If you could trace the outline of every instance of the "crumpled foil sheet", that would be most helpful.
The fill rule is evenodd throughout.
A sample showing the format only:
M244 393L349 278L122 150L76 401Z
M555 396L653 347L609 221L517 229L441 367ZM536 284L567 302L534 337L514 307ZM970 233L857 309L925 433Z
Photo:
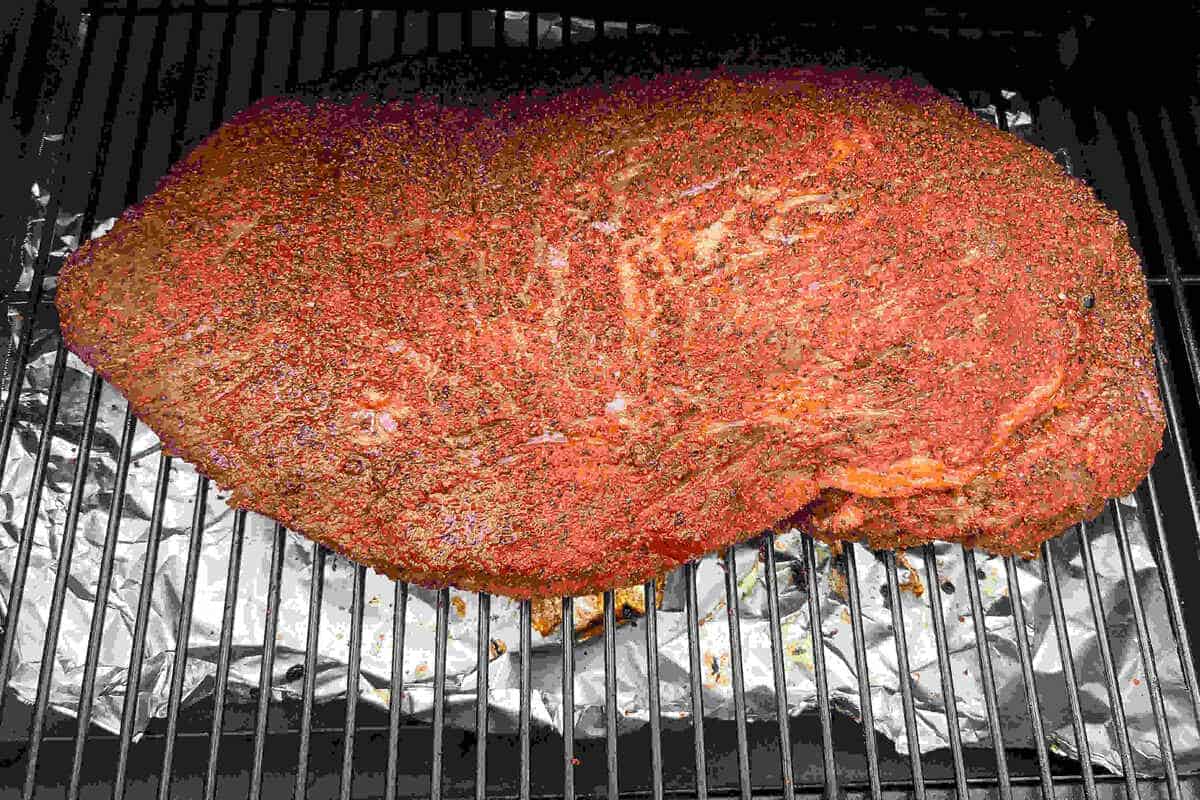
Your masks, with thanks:
M967 576L959 546L936 545L940 587L929 587L920 552L901 555L902 606L920 750L948 747L947 726L928 592L941 591L962 741L966 746L991 744L966 581L979 580L1005 746L1032 747L1004 559L976 554L977 576ZM72 354L67 367L25 587L9 686L24 703L33 702L91 372ZM72 715L77 707L126 404L107 384L102 393L56 657L50 702L56 710ZM116 733L126 692L128 660L160 457L158 437L139 422L135 438L101 644L93 723ZM166 713L197 476L189 464L172 461L137 705L136 732ZM1110 509L1088 528L1136 769L1161 774L1161 756ZM31 482L59 334L50 319L36 322L12 444L0 488L0 605L10 596L13 565ZM1052 541L1093 760L1118 773L1121 765L1076 531ZM1200 743L1141 509L1133 496L1117 503L1132 543L1137 587L1146 610L1177 763L1200 766ZM234 515L215 489L210 489L188 649L183 702L194 702L211 692L215 673ZM884 561L855 544L875 728L908 751ZM229 692L245 699L258 690L274 523L252 514L247 520L232 643ZM1075 756L1074 735L1042 563L1017 561L1018 577L1047 738L1053 751ZM775 540L788 709L794 715L816 706L816 691L801 532L791 530ZM775 720L774 682L763 555L758 539L735 549L748 718ZM302 686L314 546L299 534L286 536L272 687L274 697L298 696ZM817 581L832 707L855 718L861 714L843 561L817 542ZM713 554L697 566L704 715L729 720L734 713L723 563ZM345 697L353 571L352 563L335 556L326 560L315 686L319 702ZM665 719L686 720L691 712L688 639L682 573L668 576L658 619L661 708ZM514 600L492 598L488 704L493 732L515 732L520 700L519 609ZM476 701L477 597L454 590L449 615L446 680L447 724L473 729ZM413 586L408 595L402 710L413 719L432 717L436 592ZM368 571L361 655L361 698L382 707L389 703L393 584ZM630 730L648 721L645 631L641 625L621 625L616 636L619 729ZM535 726L561 731L561 632L544 636L532 633L532 718ZM604 736L603 646L595 637L576 644L575 734L584 737ZM63 255L79 243L80 214L62 213L55 221L55 255ZM21 284L28 286L43 218L34 216ZM11 343L31 323L11 307L6 322ZM34 200L44 209L47 197L34 186ZM90 234L101 235L113 222L105 219ZM1018 115L1008 120L1015 128L1029 123Z

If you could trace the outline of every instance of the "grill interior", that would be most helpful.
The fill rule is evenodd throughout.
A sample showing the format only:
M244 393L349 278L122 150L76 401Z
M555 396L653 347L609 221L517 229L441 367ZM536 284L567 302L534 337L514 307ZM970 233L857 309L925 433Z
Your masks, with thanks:
M241 519L232 539L213 697L187 706L181 694L187 649L175 651L169 707L139 742L132 741L132 710L126 708L122 735L107 734L48 707L49 673L32 708L8 693L0 710L0 784L26 797L275 795L326 796L740 795L850 794L932 796L1170 796L1200 791L1200 771L1177 764L1157 673L1171 659L1189 687L1191 736L1200 720L1200 701L1191 646L1200 586L1187 578L1200 567L1196 544L1200 521L1195 464L1184 420L1199 418L1200 355L1192 319L1199 277L1200 219L1191 187L1200 176L1200 111L1194 88L1127 95L1070 72L1072 40L1091 24L1081 16L1043 19L1040 26L926 11L841 21L797 18L772 31L801 39L853 41L868 49L913 54L932 81L975 107L994 107L994 122L1006 128L1010 111L1030 113L1033 134L1122 214L1143 259L1154 309L1159 374L1170 420L1167 445L1138 496L1168 615L1148 619L1136 590L1116 601L1134 609L1134 630L1109 631L1085 527L1066 533L1082 541L1083 574L1066 574L1044 546L1042 562L1060 653L1070 653L1070 632L1063 623L1062 594L1085 593L1093 611L1105 684L1082 687L1069 667L1064 688L1036 685L1029 641L1018 654L1027 695L1024 709L997 708L987 647L977 648L994 747L967 747L952 736L949 750L901 754L872 728L869 682L859 681L866 712L860 722L840 713L828 696L820 636L814 642L819 707L798 717L748 722L743 698L737 601L729 602L735 719L665 724L658 719L658 672L649 671L651 724L618 737L614 672L574 676L571 648L564 654L565 697L583 680L607 682L606 738L585 740L540 733L529 726L529 604L521 605L522 723L517 734L488 733L487 706L477 706L475 732L448 727L442 710L450 592L438 593L434 718L429 726L363 703L314 704L314 656L304 665L301 700L271 699L272 647L265 646L259 693L248 698L226 691L239 584L247 568L261 573L270 609L280 608L284 531L277 530L270 563L243 564ZM79 14L27 13L1 44L0 80L21 136L16 176L4 193L20 208L0 221L6 253L0 282L9 319L24 320L5 341L2 466L14 436L26 430L39 439L30 495L41 496L64 367L56 362L50 404L31 419L21 401L34 331L56 325L49 301L58 264L48 231L40 242L32 277L21 275L18 249L31 211L25 193L32 180L49 180L48 219L65 209L84 209L81 231L145 195L170 163L225 118L258 98L353 68L474 48L508 48L514 57L556 48L601 46L600 38L638 38L647 49L714 36L722 20L653 19L637 14L597 23L600 11L537 14L484 10L431 13L363 3L92 3L75 40ZM1053 753L1041 735L1027 751L1004 747L1004 720L1027 714L1041 733L1040 701L1049 691L1066 691L1080 751L1089 748L1089 696L1115 694L1125 678L1146 681L1164 768L1159 773L1134 775L1130 737L1117 734L1122 773ZM35 503L5 520L1 553L16 575L4 608L18 608L38 511ZM937 565L929 548L917 565L933 609L942 681L952 680ZM136 421L127 414L113 484L114 509L104 541L116 543ZM210 486L199 478L182 605L191 608ZM348 681L357 687L366 576L357 568L351 604ZM770 536L764 539L775 686L785 683ZM95 610L81 685L85 717L94 699L103 604ZM392 698L400 698L407 586L396 584ZM6 685L20 620L8 615L0 648L0 678ZM139 598L130 673L139 674L150 592ZM903 632L897 560L885 554L895 627ZM693 646L690 679L695 719L702 719L700 652ZM1139 650L1139 675L1115 675L1113 650ZM863 602L853 552L843 563L851 609ZM101 382L94 380L80 451L89 451ZM967 582L972 616L961 623L986 628L977 583ZM615 661L612 594L606 597L605 664ZM910 741L919 716L911 689L900 687ZM868 673L861 623L852 614L854 660ZM1121 570L1132 579L1132 543L1120 524ZM317 580L308 606L310 638L317 632L321 582ZM654 611L641 623L648 653L658 651ZM728 598L736 598L738 577L731 553L725 557ZM65 543L55 573L65 593L71 555ZM480 641L488 642L488 597L479 597ZM684 570L691 587L689 631L696 632L695 571ZM1012 623L1023 641L1023 605L1014 601ZM810 614L822 600L810 568ZM156 546L151 538L144 574L154 576ZM314 574L322 575L327 554L314 547ZM155 454L164 488L172 461ZM61 632L50 608L50 651ZM1011 561L1006 567L1014 599L1020 592ZM272 613L263 641L276 640ZM563 619L571 619L572 600L563 599ZM814 544L807 541L804 556L815 564ZM960 554L972 574L974 554Z

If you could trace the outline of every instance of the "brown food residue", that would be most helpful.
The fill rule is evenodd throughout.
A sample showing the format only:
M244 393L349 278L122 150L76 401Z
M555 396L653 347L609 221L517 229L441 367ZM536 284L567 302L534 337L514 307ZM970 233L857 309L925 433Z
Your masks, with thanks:
M836 564L831 564L829 576L829 588L831 593L836 595L845 602L848 602L848 596L846 578L845 574L838 568Z
M507 652L507 645L503 640L497 639L491 639L489 646L489 660L494 660Z
M701 663L704 684L707 688L714 689L719 686L728 686L730 682L729 653L722 653L719 657L707 650L703 655Z
M913 596L918 598L923 596L925 589L924 585L915 566L908 560L907 554L902 551L896 551L896 558L897 564L904 567L908 572L908 577L899 583L899 587L901 591L909 591Z
M604 594L593 594L574 598L573 611L576 641L585 640L600 635L604 629ZM645 615L646 611L643 586L637 585L614 590L614 609L616 621L620 624ZM534 598L531 608L532 626L543 636L549 636L560 627L562 614L560 598ZM656 581L655 607L661 607L665 583L660 576Z

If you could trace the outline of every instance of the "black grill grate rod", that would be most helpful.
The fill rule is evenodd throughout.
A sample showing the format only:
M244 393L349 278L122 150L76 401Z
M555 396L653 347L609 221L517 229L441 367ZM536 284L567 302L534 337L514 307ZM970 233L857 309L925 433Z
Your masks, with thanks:
M1151 706L1162 759L1166 771L1168 792L1171 800L1179 800L1180 788L1175 762L1175 756L1162 696L1155 653L1136 578L1129 539L1119 501L1110 501L1109 506L1115 522L1123 572L1134 615L1136 636L1142 660L1142 666L1151 700Z
M868 783L872 798L880 798L882 794L879 760L875 729L873 704L870 691L869 673L862 618L862 604L853 544L845 543L842 550L845 567L845 578L857 679L864 743L867 757Z
M979 573L976 563L974 551L964 546L962 552L966 574L966 580L975 633L975 644L980 667L980 677L987 715L990 738L995 754L998 787L1001 800L1011 800L1012 792L1008 769L1007 756L1003 741L997 705L996 687L989 648L987 642L988 635L979 585Z
M814 666L813 670L816 687L819 721L820 721L824 775L824 797L828 800L838 800L840 796L837 763L832 734L832 715L826 667L822 621L820 610L820 594L817 576L818 572L814 541L811 537L805 536L803 541L805 572L807 588L807 602L810 618L810 634Z
M1067 698L1070 709L1073 730L1081 768L1081 778L1086 800L1093 800L1096 796L1096 785L1091 759L1091 751L1079 699L1079 686L1076 674L1065 613L1056 571L1053 550L1049 543L1043 543L1041 550L1043 573L1048 590L1056 635L1067 691Z
M393 614L391 670L389 686L388 721L388 747L385 780L385 800L395 800L398 790L399 768L400 730L402 714L403 669L408 587L407 582L395 581L393 593ZM306 709L306 716L311 715L311 709ZM297 798L302 796L297 791Z
M941 691L946 710L947 729L954 770L954 783L957 800L969 800L968 784L960 731L958 727L958 715L949 645L946 632L941 594L942 586L938 570L936 553L932 545L924 545L923 552L931 609L931 615L938 658Z
M532 688L531 665L531 604L529 600L522 600L520 605L519 639L520 669L519 748L519 800L531 800L531 729L531 698Z
M740 626L739 592L735 552L735 548L730 547L725 550L723 561L725 573L726 605L730 650L731 679L735 713L739 793L742 800L750 800L752 793L749 754Z
M897 657L897 671L900 677L900 687L913 786L914 800L925 800L924 778L916 719L916 711L913 698L905 629L896 553L883 553L888 583L888 590ZM909 567L910 571L915 572L915 568Z
M615 596L613 590L603 592L603 625L605 700L606 756L607 789L609 800L619 800L617 719L616 636Z
M476 666L477 682L475 727L476 739L475 794L476 800L487 800L487 750L490 658L490 595L481 591L478 595L477 612L477 662Z
M144 655L157 559L172 463L170 456L161 453L158 467L153 507L147 537L147 547L144 555L136 618L132 637L128 676L119 734L118 757L114 781L113 800L123 800L126 789L125 780L130 755ZM94 381L99 379L93 374Z
M663 800L663 764L661 730L661 719L657 619L657 582L652 580L646 583L643 588L644 601L646 609L645 625L648 693L648 707L650 732L652 795L653 800Z
M448 589L437 590L436 612L434 691L432 753L432 762L430 780L430 797L434 800L440 800L443 790L443 748L445 716L445 692L446 658L448 631L448 609L450 602L450 594Z
M301 727L298 748L298 760L294 796L299 800L306 798L308 789L308 775L316 678L317 655L319 648L319 639L325 565L328 550L315 542L312 546L312 564L310 580L310 592L303 678ZM403 614L399 625L403 625ZM403 634L398 639L403 642ZM397 672L394 665L393 676Z
M347 689L346 693L344 727L339 794L341 800L350 800L354 773L353 765L356 732L356 719L360 687L360 676L366 567L362 565L353 565L354 575L350 616L351 623L346 672Z
M1127 796L1132 799L1140 798L1128 736L1128 729L1122 696L1116 682L1116 675L1095 567L1092 558L1086 523L1080 523L1077 527L1085 578L1096 636L1097 644L1101 654L1101 662L1110 705L1117 722L1115 728Z
M264 773L264 751L268 735L269 714L276 639L280 609L280 589L287 532L282 525L276 524L273 537L262 649L259 678L250 779L248 794L250 800L261 798Z
M1054 800L1054 790L1043 722L1032 661L1032 654L1026 624L1017 564L1013 556L1008 556L1004 560L1010 602L1012 609L1013 625L1018 645L1017 649L1021 670L1025 698L1034 740L1035 751L1037 756L1043 800Z
M693 733L693 748L695 768L695 793L698 800L707 800L708 790L704 731L700 641L697 589L696 562L688 562L685 566L685 597L689 652L689 667L691 714L691 725Z
M226 585L213 695L214 701L210 744L203 793L205 800L214 800L217 792L218 767L231 656L231 649L237 603L239 576L242 558L246 520L246 511L238 510L235 515L227 562Z
M784 800L793 800L795 795L789 722L787 691L783 657L782 626L776 577L775 538L774 533L768 532L762 539L761 544L764 560L764 577L767 596L772 654L772 667L775 693L782 783L781 787Z
M575 797L574 772L575 761L574 744L574 655L575 635L573 598L565 596L562 600L561 630L562 644L562 715L563 737L563 795L566 800L571 800Z
M178 719L183 690L187 652L187 645L192 622L192 613L207 503L208 480L202 477L198 480L194 498L193 515L183 589L177 621L177 638L172 662L171 681L168 699L163 759L157 794L159 800L169 800L174 769L174 755L178 726Z

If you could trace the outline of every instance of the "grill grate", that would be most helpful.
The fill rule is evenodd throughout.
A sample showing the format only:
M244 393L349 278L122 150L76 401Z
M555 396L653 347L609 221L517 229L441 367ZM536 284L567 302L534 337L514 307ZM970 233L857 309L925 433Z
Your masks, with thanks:
M763 537L777 718L775 725L747 722L736 566L731 549L724 558L735 711L733 726L703 721L696 569L684 568L693 724L687 733L665 732L661 722L655 584L646 584L645 644L649 668L648 782L623 762L636 745L618 738L614 595L604 595L604 781L577 786L578 757L589 745L576 741L569 725L562 739L561 793L625 793L730 795L864 792L876 797L895 791L965 798L984 787L1002 796L1107 796L1105 787L1123 784L1130 798L1164 790L1172 800L1200 789L1199 773L1177 771L1150 626L1134 577L1132 546L1120 505L1112 503L1125 579L1165 774L1136 776L1104 607L1086 524L1078 527L1085 586L1061 576L1049 546L1040 551L1080 762L1052 758L1046 741L1015 561L1005 563L1026 703L1035 734L1032 757L1017 759L1005 748L979 584L967 583L994 757L986 771L960 739L937 561L930 546L923 553L941 681L948 705L950 757L941 777L926 777L935 759L917 748L918 711L911 684L900 684L909 756L883 752L875 736L857 564L852 550L846 550L847 590L862 712L862 767L848 763L844 719L833 714L822 636L812 636L821 767L796 780L796 722L788 719L773 536ZM395 14L388 3L189 3L93 3L70 90L59 93L43 124L67 125L63 139L45 152L51 180L48 220L83 193L83 231L90 230L99 208L128 205L144 194L155 170L142 170L150 155L121 164L113 143L131 132L134 154L164 153L163 167L243 100L296 87L319 64L321 75L407 53L476 44L491 31L490 46L503 45L498 12ZM379 788L354 781L365 753L387 748L382 790L389 799L408 793L452 794L471 782L465 774L447 782L445 700L449 590L437 593L434 719L429 739L404 723L401 707L408 586L396 583L387 725L360 722L356 703L346 703L340 724L320 723L314 699L326 550L314 546L301 712L295 736L297 757L266 750L273 736L271 683L286 531L277 526L267 575L268 615L252 729L227 730L228 684L246 517L238 512L231 541L211 716L201 731L183 723L186 647L175 651L165 725L145 737L161 744L161 769L150 779L146 742L133 744L135 704L127 699L117 737L89 730L106 604L95 604L80 690L79 722L72 733L50 724L51 669L39 675L36 700L10 764L0 770L27 798L43 792L75 798L105 783L115 798L155 781L160 799L181 793L192 762L204 764L186 792L222 797L248 775L250 798L292 782L296 796L363 795ZM1173 558L1185 572L1195 563L1200 521L1196 474L1184 421L1200 387L1200 358L1188 293L1200 278L1179 268L1200 251L1200 219L1188 180L1197 168L1199 118L1195 98L1187 109L1080 110L1118 156L1107 164L1087 160L1083 144L1068 136L1071 163L1088 164L1097 185L1122 211L1146 259L1154 304L1157 364L1169 419L1168 452L1140 490L1151 513L1148 538L1162 579L1171 634L1199 722L1200 694L1190 642L1198 624L1182 608L1200 589L1177 582ZM1108 696L1117 717L1116 735L1123 775L1094 769L1062 595L1064 583L1088 594ZM473 784L477 799L498 785L488 768L515 750L516 781L505 780L500 793L534 796L534 740L531 730L531 606L520 604L520 710L516 741L489 736L487 703L476 706ZM14 576L0 652L0 685L9 677L23 591L65 372L66 351L58 346L28 503L16 546ZM42 663L54 661L102 383L92 375L62 537ZM0 464L7 463L38 309L44 304L54 226L46 225L28 289L6 292L6 307L24 312L31 324L8 359ZM128 671L134 682L140 674L172 458L161 455ZM96 597L107 597L137 422L126 412ZM203 540L208 480L197 479L180 618L180 638L187 641ZM363 626L365 569L355 568L346 676L351 696L357 696ZM168 133L151 125L168 47L183 48ZM887 586L901 674L909 674L897 560L886 555ZM563 700L566 719L574 709L574 651L563 647ZM480 594L478 665L488 662L490 598ZM427 785L417 785L409 776L415 743L428 743ZM91 97L105 98L93 145L82 131ZM646 36L649 28L625 22L596 26L596 35ZM148 53L141 89L126 88L134 48ZM808 615L818 621L821 601L814 567L806 571ZM692 750L694 782L670 774L684 762L670 747ZM47 766L50 753L72 761L65 788ZM201 75L201 45L216 35L216 67ZM560 22L562 47L573 44L568 16L541 15L541 23ZM561 601L565 635L573 644L573 600ZM10 696L0 710L0 731L10 726L17 702ZM540 24L525 26L528 47L541 47ZM996 91L989 93L1003 127L1007 101ZM1188 369L1178 385L1171 366L1181 353ZM817 564L814 543L804 540L804 560ZM976 574L975 554L962 550L968 574ZM766 781L762 751L777 763ZM487 668L479 670L481 695L487 693Z

